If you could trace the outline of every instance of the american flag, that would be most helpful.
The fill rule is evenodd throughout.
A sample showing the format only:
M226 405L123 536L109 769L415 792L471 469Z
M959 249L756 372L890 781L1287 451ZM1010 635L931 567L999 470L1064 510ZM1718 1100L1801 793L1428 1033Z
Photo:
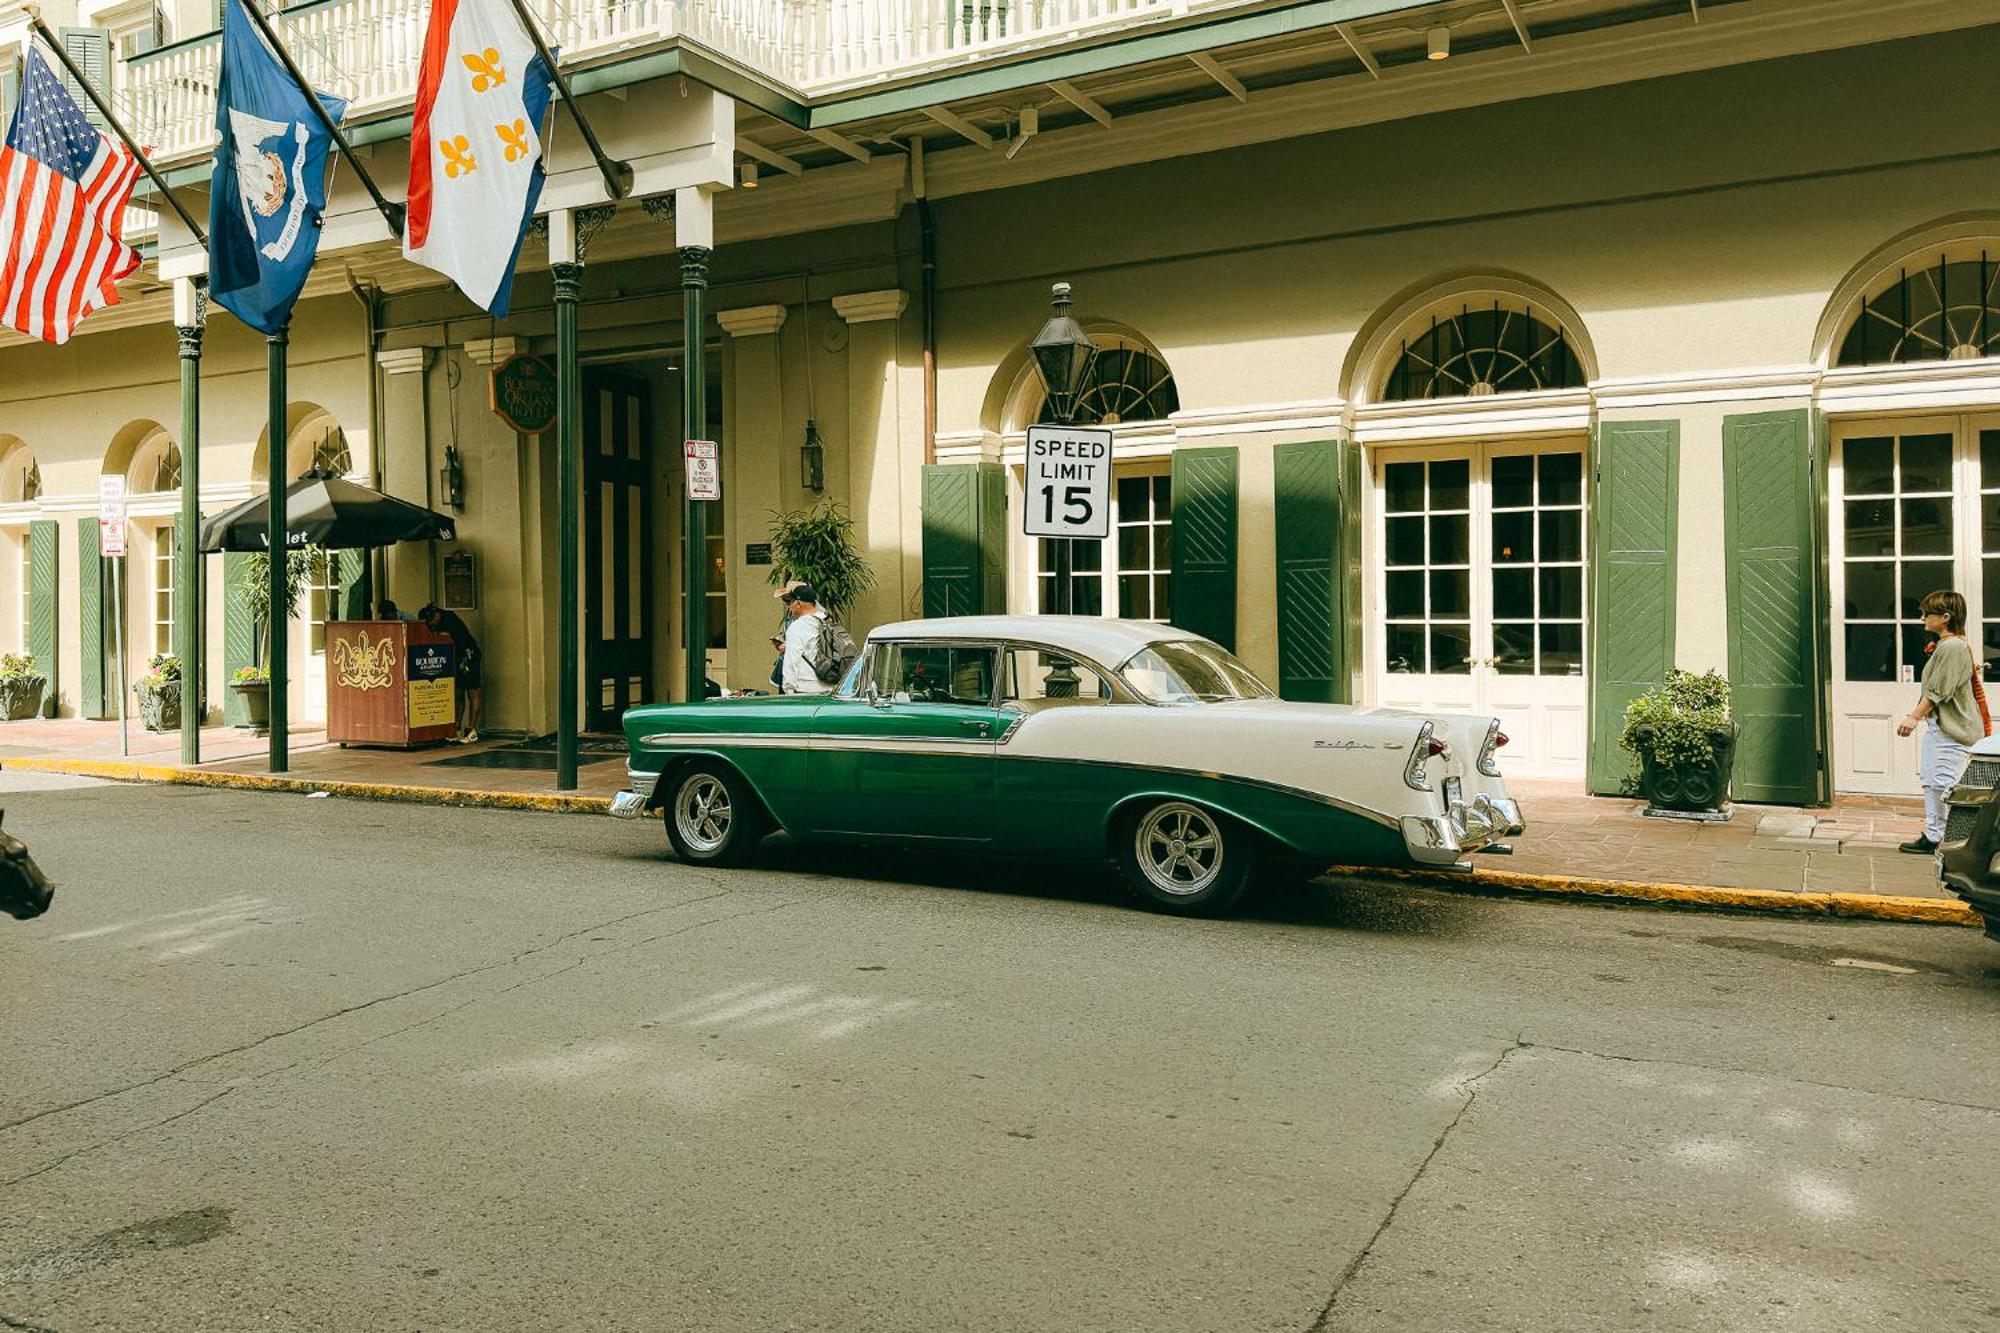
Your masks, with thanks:
M36 51L29 50L19 102L0 151L0 323L55 344L65 343L82 317L117 300L116 282L138 268L142 258L122 240L123 213L142 166L124 146L94 128Z

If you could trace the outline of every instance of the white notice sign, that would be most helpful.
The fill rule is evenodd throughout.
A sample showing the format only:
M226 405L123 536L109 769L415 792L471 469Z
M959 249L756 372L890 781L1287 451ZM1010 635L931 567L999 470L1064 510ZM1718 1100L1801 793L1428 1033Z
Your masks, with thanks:
M122 557L126 554L126 477L116 474L100 475L99 543L101 556Z
M1112 463L1112 431L1104 428L1037 426L1028 429L1023 533L1035 537L1102 539L1110 535L1110 494Z
M713 441L690 439L685 442L685 456L687 496L691 500L721 500L721 486L718 445Z

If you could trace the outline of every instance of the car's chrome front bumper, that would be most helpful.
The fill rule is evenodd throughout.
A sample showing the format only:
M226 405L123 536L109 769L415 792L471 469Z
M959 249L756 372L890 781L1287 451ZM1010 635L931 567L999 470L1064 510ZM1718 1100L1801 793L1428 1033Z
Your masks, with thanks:
M1471 863L1462 859L1468 854L1477 852L1503 838L1525 832L1525 823L1514 799L1476 793L1470 802L1453 802L1442 816L1414 815L1401 818L1401 830L1409 855L1417 864L1470 871Z
M628 789L614 795L611 803L610 814L617 818L632 819L643 818L647 814L652 791L660 776L658 772L633 770L628 768Z

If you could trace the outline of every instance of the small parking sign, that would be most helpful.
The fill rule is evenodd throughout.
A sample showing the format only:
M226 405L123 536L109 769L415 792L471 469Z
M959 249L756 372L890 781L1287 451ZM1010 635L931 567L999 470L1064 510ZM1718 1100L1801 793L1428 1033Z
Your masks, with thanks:
M1023 519L1025 535L1036 537L1102 539L1110 535L1110 492L1112 465L1112 431L1101 428L1034 426L1027 432L1026 485Z

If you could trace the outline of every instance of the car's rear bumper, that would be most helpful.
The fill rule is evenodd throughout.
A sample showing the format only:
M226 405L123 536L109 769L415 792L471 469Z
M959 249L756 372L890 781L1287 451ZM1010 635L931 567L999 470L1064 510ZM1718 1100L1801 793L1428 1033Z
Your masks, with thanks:
M1468 801L1454 802L1442 816L1422 815L1404 816L1400 823L1405 846L1411 859L1419 865L1470 871L1471 863L1462 858L1497 843L1501 838L1521 834L1526 826L1515 800L1480 793Z

